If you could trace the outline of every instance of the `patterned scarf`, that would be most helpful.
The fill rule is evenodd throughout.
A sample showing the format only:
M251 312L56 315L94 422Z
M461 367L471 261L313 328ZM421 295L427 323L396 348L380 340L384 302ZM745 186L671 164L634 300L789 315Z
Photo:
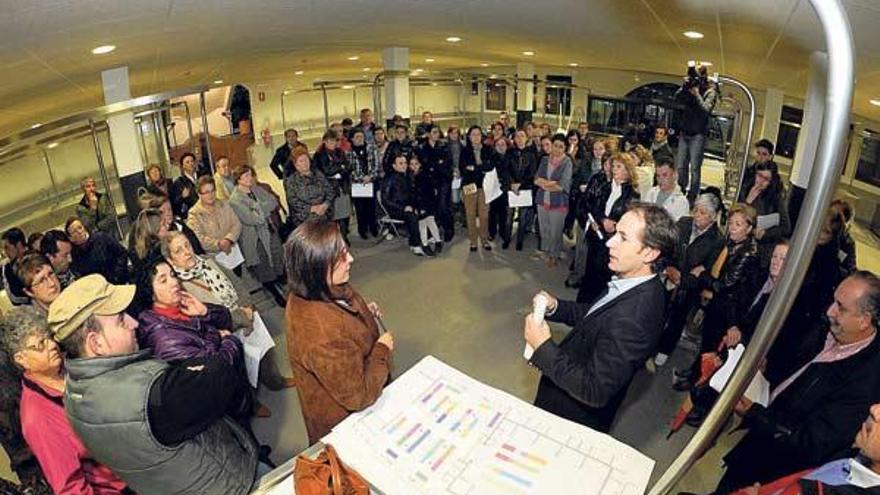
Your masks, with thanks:
M211 291L215 298L225 307L231 310L238 308L239 297L229 278L221 271L206 262L204 258L194 255L196 262L195 266L190 269L186 270L175 268L178 278L184 281L189 281Z

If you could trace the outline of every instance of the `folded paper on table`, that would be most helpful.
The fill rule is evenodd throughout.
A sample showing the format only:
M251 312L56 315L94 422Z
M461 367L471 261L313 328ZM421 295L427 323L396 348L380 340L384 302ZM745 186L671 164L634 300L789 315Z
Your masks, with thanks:
M266 353L276 345L264 322L259 313L254 311L253 329L249 335L245 336L242 330L234 334L242 341L244 349L244 357L248 379L252 387L256 388L258 383L260 361Z
M501 185L496 170L494 169L484 175L483 182L482 184L485 197L485 203L487 204L502 195Z
M766 215L761 215L757 217L757 228L759 229L766 230L773 227L778 226L780 222L780 217L779 213L773 213Z
M733 348L728 350L728 356L725 362L712 376L709 383L710 387L720 393L726 385L745 351L745 347L741 344L739 344ZM766 407L769 403L770 390L770 386L768 381L759 370L745 392L744 396L751 401L762 405Z
M508 193L508 199L509 207L531 207L533 204L533 198L531 190L522 190L517 193L510 191Z
M353 198L372 198L374 189L373 188L373 183L353 183L352 186L352 194L351 194Z
M455 177L452 182L452 189L460 189L462 180L461 177Z
M233 244L229 254L222 251L217 253L214 258L215 262L226 269L233 270L245 261L241 250L238 244Z

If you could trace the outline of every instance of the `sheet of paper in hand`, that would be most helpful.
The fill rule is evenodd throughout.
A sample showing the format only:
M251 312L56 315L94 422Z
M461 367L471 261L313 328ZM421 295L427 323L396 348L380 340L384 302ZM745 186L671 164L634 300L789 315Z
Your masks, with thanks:
M352 183L352 198L372 198L374 189L373 188L373 183Z
M221 266L230 270L234 269L244 262L244 258L241 250L238 244L233 244L229 254L227 254L221 251L215 255L214 260Z
M517 194L512 191L508 191L508 206L512 208L515 207L531 207L533 204L533 196L531 190L520 190Z
M259 313L254 311L253 331L246 337L241 330L234 334L242 341L244 348L244 355L249 384L256 389L258 382L260 362L266 353L276 345L264 322Z

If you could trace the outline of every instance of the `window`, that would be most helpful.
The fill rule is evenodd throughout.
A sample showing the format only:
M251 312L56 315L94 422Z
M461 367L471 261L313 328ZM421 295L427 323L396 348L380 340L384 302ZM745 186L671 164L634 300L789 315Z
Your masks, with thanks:
M803 110L796 108L783 105L781 113L776 146L775 154L791 159L794 158L799 133L803 118Z
M861 145L855 178L872 185L880 187L880 133L870 130L866 130L863 135L863 140Z
M486 109L494 111L503 111L507 109L506 102L506 85L498 81L489 79L486 84Z
M563 115L569 115L571 110L571 98L572 94L570 86L572 80L571 76L558 76L548 75L545 92L544 113L557 115L561 113ZM552 83L561 83L559 86Z

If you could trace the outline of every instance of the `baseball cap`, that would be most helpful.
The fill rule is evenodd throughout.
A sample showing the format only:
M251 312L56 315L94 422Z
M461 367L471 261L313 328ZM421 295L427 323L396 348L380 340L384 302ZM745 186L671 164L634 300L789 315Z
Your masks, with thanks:
M48 323L56 341L61 342L77 330L91 315L107 316L119 314L129 306L134 297L136 287L132 285L112 285L102 276L98 274L92 274L77 280L67 287L52 303L49 308Z

